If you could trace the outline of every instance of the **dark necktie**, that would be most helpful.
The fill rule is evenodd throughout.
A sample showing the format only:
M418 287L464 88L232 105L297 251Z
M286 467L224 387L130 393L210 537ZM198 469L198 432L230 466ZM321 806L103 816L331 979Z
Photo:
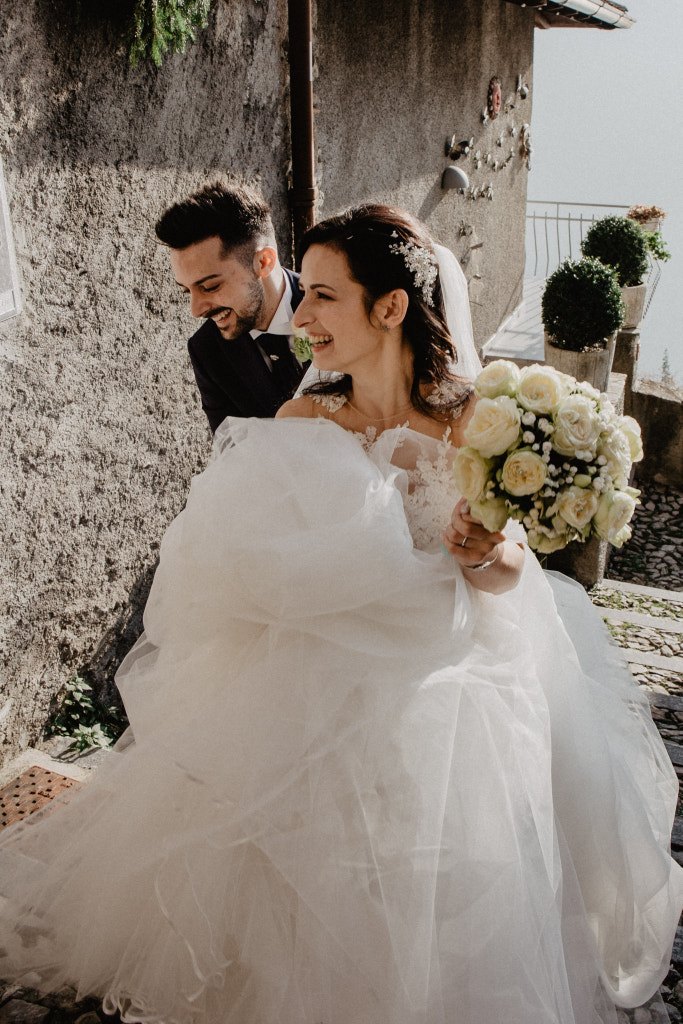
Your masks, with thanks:
M303 375L303 370L290 349L287 335L283 335L263 333L257 340L262 350L270 358L272 369L272 376L283 402L291 398L298 386Z

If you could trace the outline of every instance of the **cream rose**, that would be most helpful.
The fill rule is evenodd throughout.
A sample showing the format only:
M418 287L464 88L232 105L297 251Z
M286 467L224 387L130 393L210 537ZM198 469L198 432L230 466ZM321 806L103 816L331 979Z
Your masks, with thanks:
M553 447L561 454L571 457L578 452L594 457L600 432L600 423L594 402L588 397L578 394L571 394L561 401L555 413L555 431L552 438Z
M517 391L517 400L526 409L538 414L547 414L552 412L560 401L567 393L567 386L558 373L550 367L537 364L523 368L520 372L520 379Z
M469 445L475 448L486 458L502 454L517 441L520 431L520 411L515 400L507 396L501 396L495 399L481 398L477 403L472 417L464 432L464 436Z
M506 491L515 496L529 495L538 491L544 484L547 474L547 468L541 457L529 449L522 449L512 453L505 461L502 471L502 484Z
M614 547L619 548L628 540L629 540L632 534L632 530L630 526L626 525L615 535L611 542Z
M485 397L492 399L504 395L513 396L519 382L520 375L518 367L510 361L499 359L488 364L477 377L474 383L475 392L481 398Z
M566 546L567 542L567 537L563 535L556 536L551 538L544 534L530 529L528 536L528 541L531 548L541 554L549 554Z
M470 510L473 516L483 525L485 529L492 533L500 531L504 528L509 516L509 512L504 499L500 497L490 498L479 501L470 502Z
M598 496L592 488L586 488L572 485L559 496L557 503L559 514L565 522L579 530L584 529L590 522L597 511L599 502Z
M626 491L610 490L600 496L597 510L594 517L594 526L598 534L604 539L611 543L619 538L619 546L626 537L622 532L631 519L635 509L636 501L632 494Z
M627 437L620 428L614 425L601 434L597 448L597 454L605 459L604 465L616 487L624 489L627 485L632 463L631 454L631 448Z
M464 447L459 450L453 465L453 474L460 494L471 502L476 500L482 495L493 464L492 460L483 458L473 447Z
M640 461L643 457L643 450L641 432L639 424L633 417L627 416L620 416L617 421L617 426L625 436L629 445L632 462Z

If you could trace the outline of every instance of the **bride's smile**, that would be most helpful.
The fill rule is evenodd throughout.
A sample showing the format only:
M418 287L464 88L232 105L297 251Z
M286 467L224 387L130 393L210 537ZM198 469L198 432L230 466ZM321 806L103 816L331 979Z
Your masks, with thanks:
M312 246L304 256L300 283L304 292L304 298L294 314L293 322L296 327L305 329L311 343L314 364L317 368L355 374L364 363L373 363L385 346L387 332L382 330L372 305L370 309L364 287L352 278L345 255L328 246Z

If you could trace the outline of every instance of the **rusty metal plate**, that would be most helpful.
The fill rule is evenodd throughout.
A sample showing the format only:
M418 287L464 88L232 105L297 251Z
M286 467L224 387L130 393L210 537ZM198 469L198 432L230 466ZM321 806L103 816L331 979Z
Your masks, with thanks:
M10 825L25 818L46 805L58 795L73 787L80 788L80 782L55 772L35 766L28 769L12 782L0 790L0 828Z

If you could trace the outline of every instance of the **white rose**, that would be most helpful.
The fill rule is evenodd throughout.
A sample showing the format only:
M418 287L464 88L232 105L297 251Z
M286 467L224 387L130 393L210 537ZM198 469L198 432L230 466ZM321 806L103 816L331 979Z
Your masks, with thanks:
M597 449L599 455L605 459L604 468L610 476L615 486L619 488L626 488L631 468L631 449L628 439L620 428L613 426L601 434Z
M588 382L583 381L581 382L577 382L576 386L576 390L585 396L589 397L596 400L600 400L601 394L595 387Z
M486 458L502 454L517 441L520 431L520 411L515 400L507 396L501 396L495 399L481 398L477 403L472 417L464 432L464 436L469 445L475 448Z
M559 374L552 368L538 364L522 368L520 372L520 379L517 391L517 398L520 404L526 409L537 413L546 414L552 412L559 402L567 393L567 387Z
M594 457L600 432L600 423L594 402L588 397L578 394L572 394L562 400L555 414L555 431L552 438L553 447L562 455L571 456L578 450L590 453L590 457Z
M558 511L564 521L577 529L581 530L588 525L597 511L599 502L597 494L591 489L573 485L559 495L557 502Z
M471 513L491 534L502 530L507 522L509 515L508 509L504 499L499 497L478 501L470 502L470 509Z
M627 416L620 416L617 421L618 427L626 437L629 445L632 462L640 461L643 457L643 450L641 432L639 424L633 417Z
M521 496L533 494L539 490L545 482L547 473L547 468L541 457L528 449L514 451L506 460L502 470L502 484L506 491L515 496Z
M453 474L460 494L471 502L476 500L482 495L485 486L490 476L490 471L493 464L492 460L483 458L474 448L464 447L459 450L453 465Z
M519 381L519 370L514 363L504 360L495 360L487 365L477 377L474 383L475 392L478 396L492 399L504 395L512 396L515 392Z
M619 548L627 541L629 540L632 534L632 530L630 526L626 525L614 536L611 542L614 547Z
M551 538L543 534L536 531L530 531L528 535L528 541L531 548L541 554L549 554L566 546L567 542L567 537L562 535Z
M635 509L636 501L628 491L610 490L603 493L599 498L598 507L593 520L596 531L601 537L611 543L619 537L623 538L620 543L627 538L620 532L626 527L632 516Z

